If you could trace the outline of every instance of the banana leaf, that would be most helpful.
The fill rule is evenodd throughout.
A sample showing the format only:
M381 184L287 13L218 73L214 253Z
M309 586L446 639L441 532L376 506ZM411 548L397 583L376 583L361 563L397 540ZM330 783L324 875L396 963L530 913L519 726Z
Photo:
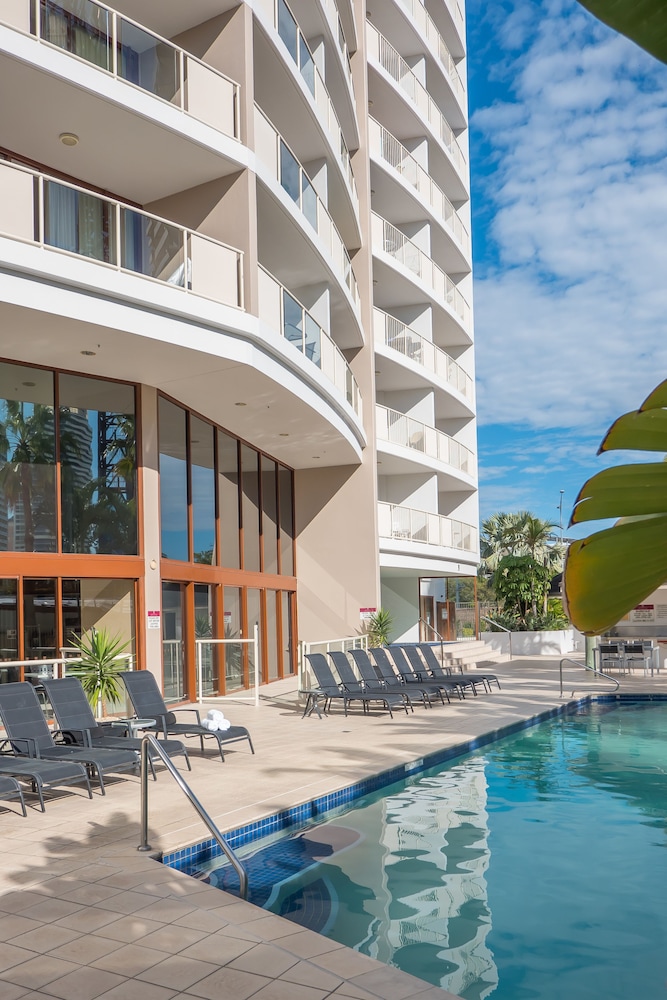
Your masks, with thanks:
M570 524L574 524L589 520L607 519L613 517L665 513L667 505L667 464L663 462L610 468L599 473L586 482L576 498Z
M629 38L663 62L667 62L667 11L664 0L580 0L581 4L603 22Z

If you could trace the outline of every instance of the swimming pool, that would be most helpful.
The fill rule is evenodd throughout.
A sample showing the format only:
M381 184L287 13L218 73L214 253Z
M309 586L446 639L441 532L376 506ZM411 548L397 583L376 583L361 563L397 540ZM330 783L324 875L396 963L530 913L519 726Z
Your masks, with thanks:
M602 701L533 727L444 765L416 774L327 814L320 823L289 837L273 836L238 851L247 861L252 901L347 945L472 1000L493 995L494 1000L607 1000L664 997L667 975L667 703ZM228 871L217 858L207 875L212 883L227 888Z

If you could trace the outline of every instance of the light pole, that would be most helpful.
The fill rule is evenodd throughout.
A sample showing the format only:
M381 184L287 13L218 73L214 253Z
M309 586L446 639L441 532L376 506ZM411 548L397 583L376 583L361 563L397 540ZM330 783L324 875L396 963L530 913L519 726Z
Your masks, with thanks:
M560 544L562 549L563 543L563 496L565 491L562 489L560 490L559 511L559 524Z

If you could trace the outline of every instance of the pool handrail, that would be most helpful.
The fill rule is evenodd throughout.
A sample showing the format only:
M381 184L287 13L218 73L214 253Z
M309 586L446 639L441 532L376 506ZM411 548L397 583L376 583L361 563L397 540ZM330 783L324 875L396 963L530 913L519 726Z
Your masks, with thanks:
M571 663L579 667L583 667L597 675L610 681L616 685L614 691L617 691L620 686L620 681L603 672L583 661L574 659L570 657L565 657L560 660L559 666L560 682L560 697L563 698L563 664L567 662ZM569 697L573 697L577 689L575 687Z
M141 761L141 843L136 849L141 852L151 852L152 848L148 841L148 780L149 764L148 751L149 745L158 755L170 773L195 809L229 861L234 868L239 878L240 886L239 892L242 899L246 900L248 895L248 879L245 867L221 833L192 790L172 763L155 736L147 732L143 732L140 755Z
M512 650L512 631L504 626L503 626L493 619L483 615L479 615L480 621L484 621L495 626L497 628L503 632L507 633L509 637L509 658L511 661L513 657Z

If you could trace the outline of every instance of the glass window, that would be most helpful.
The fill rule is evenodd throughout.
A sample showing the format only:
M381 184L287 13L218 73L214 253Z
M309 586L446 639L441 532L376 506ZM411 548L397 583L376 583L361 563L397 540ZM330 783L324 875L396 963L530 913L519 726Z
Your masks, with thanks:
M121 267L146 275L179 287L186 287L186 271L184 253L184 238L183 231L177 227L164 223L157 219L129 209L121 208Z
M186 416L185 411L163 398L159 398L159 447L161 541L162 557L187 561L189 557L188 546L188 514Z
M195 563L212 565L216 562L215 543L215 483L213 427L193 415L190 420L192 514L193 528L193 559Z
M300 165L282 140L280 142L280 173L281 184L284 189L296 204L300 207Z
M262 490L261 490L263 514L262 525L263 551L263 572L274 574L278 572L278 535L277 512L277 467L274 461L262 455L261 460Z
M56 498L54 397L53 374L25 366L0 363L0 551L51 552L56 551Z
M125 579L84 579L62 579L62 633L65 646L69 646L73 637L78 637L92 629L103 630L122 644L129 643L124 653L131 655L134 651L134 641L136 633L134 602L134 581Z
M289 51L295 63L298 63L298 29L295 21L284 0L278 0L278 30L280 37Z
M184 659L184 636L183 625L184 587L178 583L162 582L162 634L163 656L163 688L165 701L183 701L185 696Z
M218 430L218 456L219 478L218 477L221 558L221 565L236 569L240 568L239 500L238 441L223 432Z
M41 7L41 38L70 52L106 70L111 70L110 25L111 11L103 8L90 0L43 0Z
M319 326L307 312L305 318L305 352L308 359L321 368L321 330Z
M281 466L278 473L279 477L280 527L281 574L290 576L294 576L293 533L293 478L290 470Z
M302 211L306 218L317 232L318 230L317 196L314 187L305 173L302 173L302 188L301 205Z
M242 638L241 590L237 588L225 587L223 593L223 637L228 640L237 640ZM228 691L244 687L244 654L245 644L230 642L223 646L221 668L224 664L225 678L225 689Z
M266 604L266 625L267 647L267 661L268 681L276 680L279 675L279 649L278 645L279 641L278 624L278 605L279 593L275 591L269 590L265 592Z
M303 315L304 311L301 305L285 290L283 292L283 316L284 334L285 338L295 345L301 351L303 351Z
M18 636L18 606L17 601L18 581L14 579L0 579L0 683L18 681L20 677L20 667L2 667L1 660L10 661L19 659Z
M138 26L118 17L119 52L119 75L151 93L168 101L173 101L180 88L179 59L176 49Z
M282 629L281 640L282 638L282 653L283 676L287 676L294 673L295 665L295 660L293 652L292 616L291 612L295 594L284 591L280 593L281 603Z
M246 592L247 610L247 637L253 640L255 632L255 626L257 626L258 642L258 648L257 652L260 684L264 680L263 661L262 594L261 590L248 588ZM248 686L253 688L255 679L254 647L252 643L247 645L248 653Z
M242 472L242 521L244 545L244 570L260 571L260 543L259 472L258 464L259 456L255 450L243 444L241 448Z
M217 667L219 646L203 640L215 638L214 603L214 588L210 586L197 584L194 588L195 616L194 625L196 658L195 662L197 673L197 686L199 682L199 663L201 659L202 679L202 697L219 694L218 671Z
M300 36L299 41L299 64L302 76L313 96L315 95L315 69L312 55L303 37L304 36Z
M98 197L52 181L44 180L44 242L51 246L108 263L116 263L115 205Z
M56 639L56 579L25 579L23 583L23 611L24 659L42 659L57 656ZM26 667L26 680L28 672Z
M62 540L64 552L132 555L137 553L136 449L134 387L74 375L60 375L59 380L59 434L61 469Z

